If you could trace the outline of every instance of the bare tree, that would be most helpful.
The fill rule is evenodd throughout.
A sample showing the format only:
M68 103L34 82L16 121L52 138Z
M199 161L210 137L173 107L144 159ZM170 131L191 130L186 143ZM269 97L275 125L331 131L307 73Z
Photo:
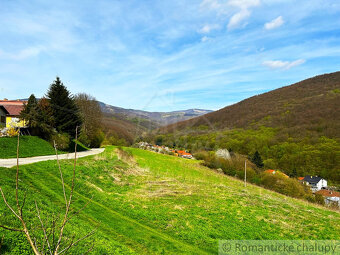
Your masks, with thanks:
M36 201L35 202L36 216L38 219L40 224L39 228L42 232L43 236L42 240L38 240L32 233L33 231L27 227L28 225L27 221L23 213L23 209L25 205L26 197L26 192L22 201L20 204L19 197L19 136L18 134L17 149L17 157L16 180L15 196L16 206L12 207L9 203L1 187L0 190L4 203L11 212L21 223L21 227L17 228L4 225L0 225L1 228L11 231L23 232L35 255L41 255L45 254L54 255L64 254L80 242L94 234L95 230L93 230L82 237L77 239L73 236L70 238L65 237L64 232L67 225L73 217L78 215L92 201L92 197L82 208L71 213L71 206L73 199L75 182L75 178L77 159L77 144L78 128L76 128L75 149L75 154L73 168L72 182L69 196L68 197L65 188L65 184L58 156L57 148L55 142L54 143L60 177L62 186L65 205L65 210L60 224L58 224L59 217L58 217L53 214L51 218L48 222L44 222L41 216L41 212ZM86 253L86 254L93 250L94 244L92 243ZM3 242L3 237L0 244L0 246Z

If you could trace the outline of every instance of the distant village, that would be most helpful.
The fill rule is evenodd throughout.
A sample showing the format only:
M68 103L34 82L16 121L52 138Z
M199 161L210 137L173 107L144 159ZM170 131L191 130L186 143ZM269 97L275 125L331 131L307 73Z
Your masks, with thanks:
M308 175L304 177L298 177L298 180L303 184L309 186L314 194L320 194L324 199L326 205L332 205L337 204L340 208L340 192L335 191L331 190L328 186L327 181L321 177L317 176L312 176ZM167 147L163 145L161 146L144 142L139 142L137 145L138 148L145 150L152 151L157 153L166 154L188 159L195 159L193 155L185 150L179 150ZM228 151L220 149L216 153L219 157L223 157L227 159L231 157ZM287 178L291 178L289 176L278 170L269 169L264 171L269 174L279 174Z
M142 149L152 151L159 153L172 155L183 158L190 159L194 159L193 155L190 153L184 150L182 150L172 149L163 145L163 146L154 145L146 142L140 142L137 144L140 149Z

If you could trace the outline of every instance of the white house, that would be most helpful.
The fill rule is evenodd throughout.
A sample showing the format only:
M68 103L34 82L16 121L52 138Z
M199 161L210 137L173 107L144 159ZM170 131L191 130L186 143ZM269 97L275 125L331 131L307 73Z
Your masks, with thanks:
M327 187L327 180L324 179L320 177L316 176L310 176L308 175L304 177L302 181L309 186L310 186L312 191L314 192L318 191L322 189L326 189Z

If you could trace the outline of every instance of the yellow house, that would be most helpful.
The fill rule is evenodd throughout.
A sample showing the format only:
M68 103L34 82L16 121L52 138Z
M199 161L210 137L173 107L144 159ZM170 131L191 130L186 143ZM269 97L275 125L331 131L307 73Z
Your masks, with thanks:
M5 126L6 128L13 127L26 127L26 125L25 121L19 118L20 114L24 107L24 101L16 100L1 100L0 103L1 108L3 112L1 116L1 121L0 125L4 125L3 119L4 121L3 115L4 111L6 113L5 120Z

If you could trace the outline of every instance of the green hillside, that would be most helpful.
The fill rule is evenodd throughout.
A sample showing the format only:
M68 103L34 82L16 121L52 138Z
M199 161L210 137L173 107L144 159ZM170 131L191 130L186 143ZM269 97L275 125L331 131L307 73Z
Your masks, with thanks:
M30 157L37 156L52 155L56 153L52 145L48 142L38 137L34 136L21 136L20 139L20 146L19 157ZM0 158L15 158L17 155L17 137L0 137Z
M19 155L20 158L32 157L37 156L54 155L55 151L54 147L47 141L40 138L36 136L20 136ZM0 159L11 158L17 158L17 137L0 137ZM71 140L69 147L69 151L57 151L62 154L62 153L73 152L75 143ZM90 149L81 144L78 140L77 151L84 151Z
M265 169L278 169L293 177L309 175L317 175L327 179L334 185L340 185L340 117L339 113L340 105L340 72L336 72L318 76L259 95L254 96L235 104L205 115L182 122L176 123L162 128L150 135L146 139L172 147L174 145L196 152L202 150L212 151L220 148L229 149L240 154L247 155L250 159L257 150L264 161Z
M95 243L94 254L216 254L218 239L337 239L340 231L340 213L284 196L249 184L246 189L239 180L220 174L200 165L198 161L188 160L131 148L124 148L128 153L121 152L113 147L107 147L103 154L79 159L74 207L79 208L93 195L93 201L78 217L73 219L65 235L69 237L75 234L80 237L93 228L98 228L94 236ZM20 167L20 184L22 188L28 188L28 196L26 204L25 217L38 224L36 217L33 217L34 208L33 201L37 199L38 205L50 214L59 212L63 205L63 197L56 161L48 161ZM0 236L5 235L2 254L30 254L21 234L0 230ZM0 183L11 204L14 204L14 197L10 195L15 186L15 169L0 168ZM0 224L13 225L17 223L0 201ZM65 180L69 184L72 172L72 160L61 162ZM88 248L84 243L73 250L71 254L80 254Z

